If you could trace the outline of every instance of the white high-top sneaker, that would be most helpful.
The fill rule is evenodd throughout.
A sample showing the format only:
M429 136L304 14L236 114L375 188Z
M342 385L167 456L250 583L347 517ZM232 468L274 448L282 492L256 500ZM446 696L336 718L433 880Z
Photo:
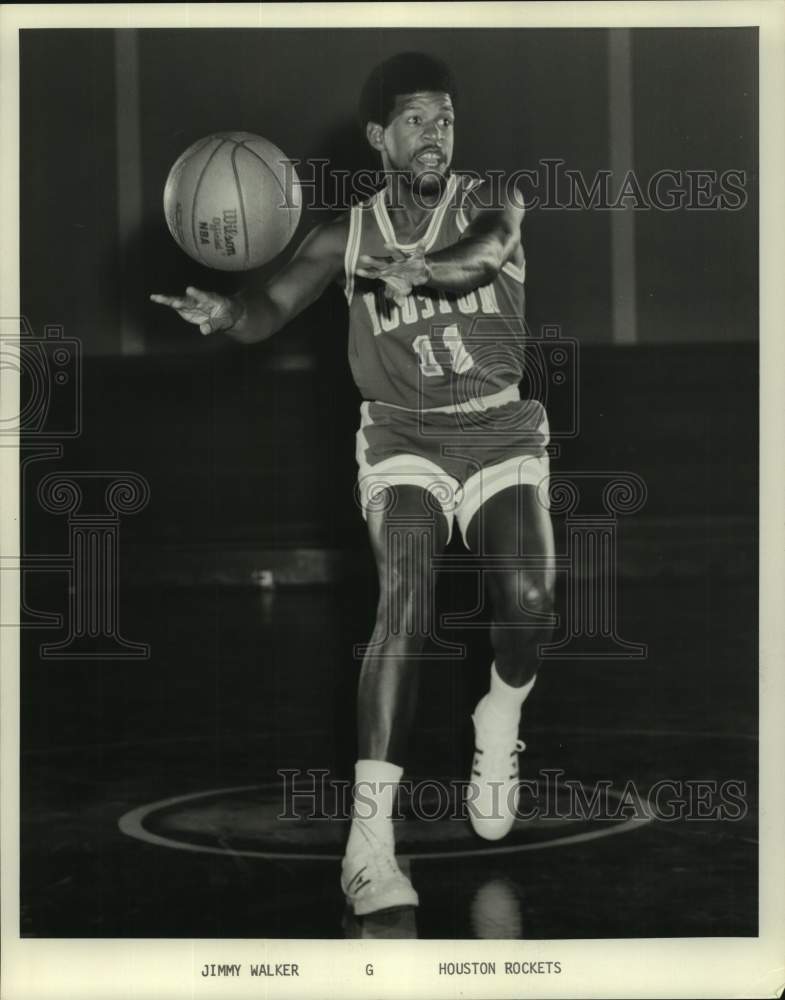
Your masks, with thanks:
M467 806L472 827L479 836L488 840L503 839L513 826L518 802L519 780L518 754L525 749L525 745L518 737L519 722L500 724L498 716L486 710L486 695L478 704L472 717L475 734L475 750L467 798Z
M401 907L416 907L420 900L410 881L401 871L397 863L391 846L374 837L372 833L365 828L365 842L361 848L344 857L342 864L341 886L347 901L357 917L380 911Z

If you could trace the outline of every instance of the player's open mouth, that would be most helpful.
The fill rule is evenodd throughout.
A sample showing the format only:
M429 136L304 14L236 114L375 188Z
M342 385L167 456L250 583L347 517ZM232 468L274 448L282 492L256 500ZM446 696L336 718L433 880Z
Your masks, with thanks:
M416 159L425 165L433 168L439 166L443 161L443 155L437 150L424 150L417 154Z

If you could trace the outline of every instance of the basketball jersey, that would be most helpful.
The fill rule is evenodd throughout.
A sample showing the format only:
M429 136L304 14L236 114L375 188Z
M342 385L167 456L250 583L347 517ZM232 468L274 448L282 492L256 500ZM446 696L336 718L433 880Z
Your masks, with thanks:
M426 253L438 251L457 242L469 224L464 209L467 194L481 181L451 174L438 205L432 210L425 235L416 243L406 245L397 241L385 202L385 189L352 208L345 257L345 293L349 306L349 359L353 376L363 398L415 410L449 406L492 394L520 382L523 376L525 268L507 262L491 283L462 295L417 287L400 306L386 299L384 283L355 275L358 258L364 254L377 257L390 256L384 244L393 244L406 254L422 245Z

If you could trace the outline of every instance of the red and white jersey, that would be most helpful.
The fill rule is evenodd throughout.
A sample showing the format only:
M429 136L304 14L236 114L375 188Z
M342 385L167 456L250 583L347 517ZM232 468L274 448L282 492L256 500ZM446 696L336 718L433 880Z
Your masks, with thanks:
M425 235L415 244L398 243L385 203L386 189L352 207L345 259L345 292L349 306L349 358L353 376L363 398L415 410L450 406L497 392L522 381L523 369L525 268L508 262L491 283L461 296L420 288L408 296L401 307L386 299L383 284L354 274L359 255L390 256L384 244L393 244L406 254L421 245L427 254L454 244L469 225L464 209L467 194L481 181L452 173L439 203L432 211Z

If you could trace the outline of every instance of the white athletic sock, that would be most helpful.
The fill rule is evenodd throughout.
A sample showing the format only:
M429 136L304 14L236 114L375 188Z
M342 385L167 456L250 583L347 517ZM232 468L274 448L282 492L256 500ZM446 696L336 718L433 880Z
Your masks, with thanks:
M394 836L392 822L392 815L399 783L403 773L403 768L385 761L363 759L357 761L355 767L355 795L351 827L346 850L347 856L363 849L372 841L380 841L394 851Z
M518 720L522 706L535 684L536 676L521 687L514 687L506 683L499 675L493 662L491 669L490 689L484 700L484 709L491 711L501 719Z

